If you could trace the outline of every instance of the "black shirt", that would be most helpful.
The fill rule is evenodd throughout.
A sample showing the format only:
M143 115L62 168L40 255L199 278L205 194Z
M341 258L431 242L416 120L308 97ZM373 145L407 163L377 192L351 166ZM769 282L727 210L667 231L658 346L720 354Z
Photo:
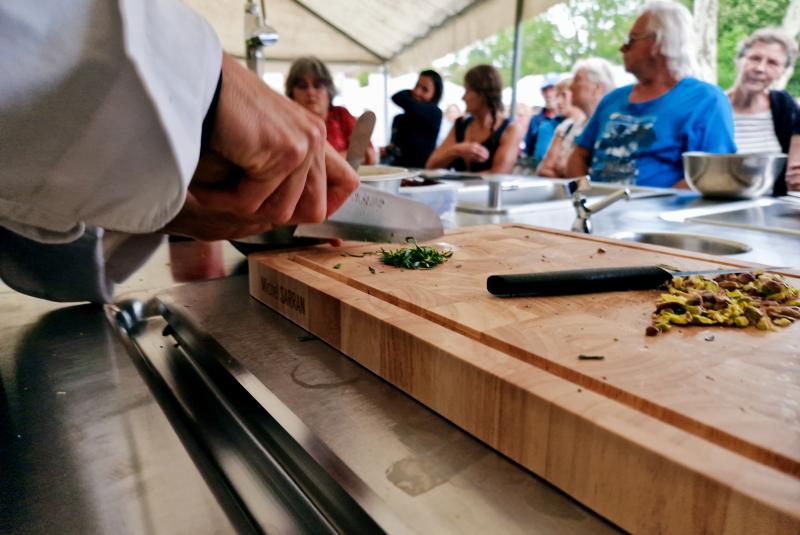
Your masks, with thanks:
M769 95L771 111L775 133L783 152L788 154L792 135L793 133L800 134L800 109L792 96L787 91L770 90ZM778 196L786 195L787 187L785 180L785 169L776 180L773 191L773 195Z
M487 139L483 141L482 145L489 151L489 158L484 162L474 162L469 165L460 157L450 163L450 168L459 171L481 172L491 169L494 155L500 145L500 140L505 130L511 122L507 117L497 129L493 131ZM473 119L471 116L458 118L454 126L455 130L455 141L459 143L464 141L466 129Z
M392 131L391 142L395 150L395 157L392 162L395 165L413 168L424 168L428 158L435 148L438 134L442 119L442 112L437 105L429 102L421 102L414 99L410 90L403 90L392 96L393 102L402 108L406 112L395 117L392 124Z

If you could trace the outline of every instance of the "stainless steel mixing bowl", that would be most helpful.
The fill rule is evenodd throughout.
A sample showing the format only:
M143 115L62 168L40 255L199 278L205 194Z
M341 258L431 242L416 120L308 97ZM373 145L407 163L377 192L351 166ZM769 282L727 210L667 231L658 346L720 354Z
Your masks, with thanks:
M699 152L685 152L683 156L684 177L691 189L708 197L737 198L754 198L771 192L775 180L783 170L787 158L785 154L773 153L714 154Z

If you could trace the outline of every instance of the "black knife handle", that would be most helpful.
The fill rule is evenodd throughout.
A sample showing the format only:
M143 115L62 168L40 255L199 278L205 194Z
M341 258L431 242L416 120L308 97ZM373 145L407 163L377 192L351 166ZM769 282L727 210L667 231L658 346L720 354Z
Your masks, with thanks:
M505 297L559 295L658 288L670 280L673 275L667 270L657 266L640 266L635 267L600 268L581 269L522 274L492 275L487 278L487 290L494 295Z

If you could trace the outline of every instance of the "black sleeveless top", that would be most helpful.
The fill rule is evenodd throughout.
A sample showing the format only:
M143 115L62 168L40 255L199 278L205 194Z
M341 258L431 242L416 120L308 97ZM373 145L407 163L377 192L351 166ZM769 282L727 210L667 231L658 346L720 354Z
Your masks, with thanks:
M489 151L489 158L484 162L473 162L469 164L459 157L450 164L450 168L459 171L481 172L491 169L494 155L500 144L500 140L505 130L511 122L507 117L495 131L481 144ZM457 119L454 126L456 143L464 142L465 137L465 133L468 126L474 119L471 115L470 117L461 117Z

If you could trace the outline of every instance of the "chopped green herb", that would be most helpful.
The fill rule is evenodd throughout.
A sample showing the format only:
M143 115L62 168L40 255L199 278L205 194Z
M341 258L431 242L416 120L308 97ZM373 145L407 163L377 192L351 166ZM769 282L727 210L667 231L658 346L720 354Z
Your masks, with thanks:
M389 250L381 249L381 262L387 265L401 268L412 269L430 269L447 261L453 254L453 250L438 250L431 247L418 245L412 237L413 247L402 248L395 250Z
M376 270L371 266L369 266L368 268L370 272L370 273L375 274L376 272Z
M582 360L601 360L605 359L605 357L601 355L595 355L581 354L577 357Z
M341 263L338 263L333 266L333 269L340 269L342 265Z

